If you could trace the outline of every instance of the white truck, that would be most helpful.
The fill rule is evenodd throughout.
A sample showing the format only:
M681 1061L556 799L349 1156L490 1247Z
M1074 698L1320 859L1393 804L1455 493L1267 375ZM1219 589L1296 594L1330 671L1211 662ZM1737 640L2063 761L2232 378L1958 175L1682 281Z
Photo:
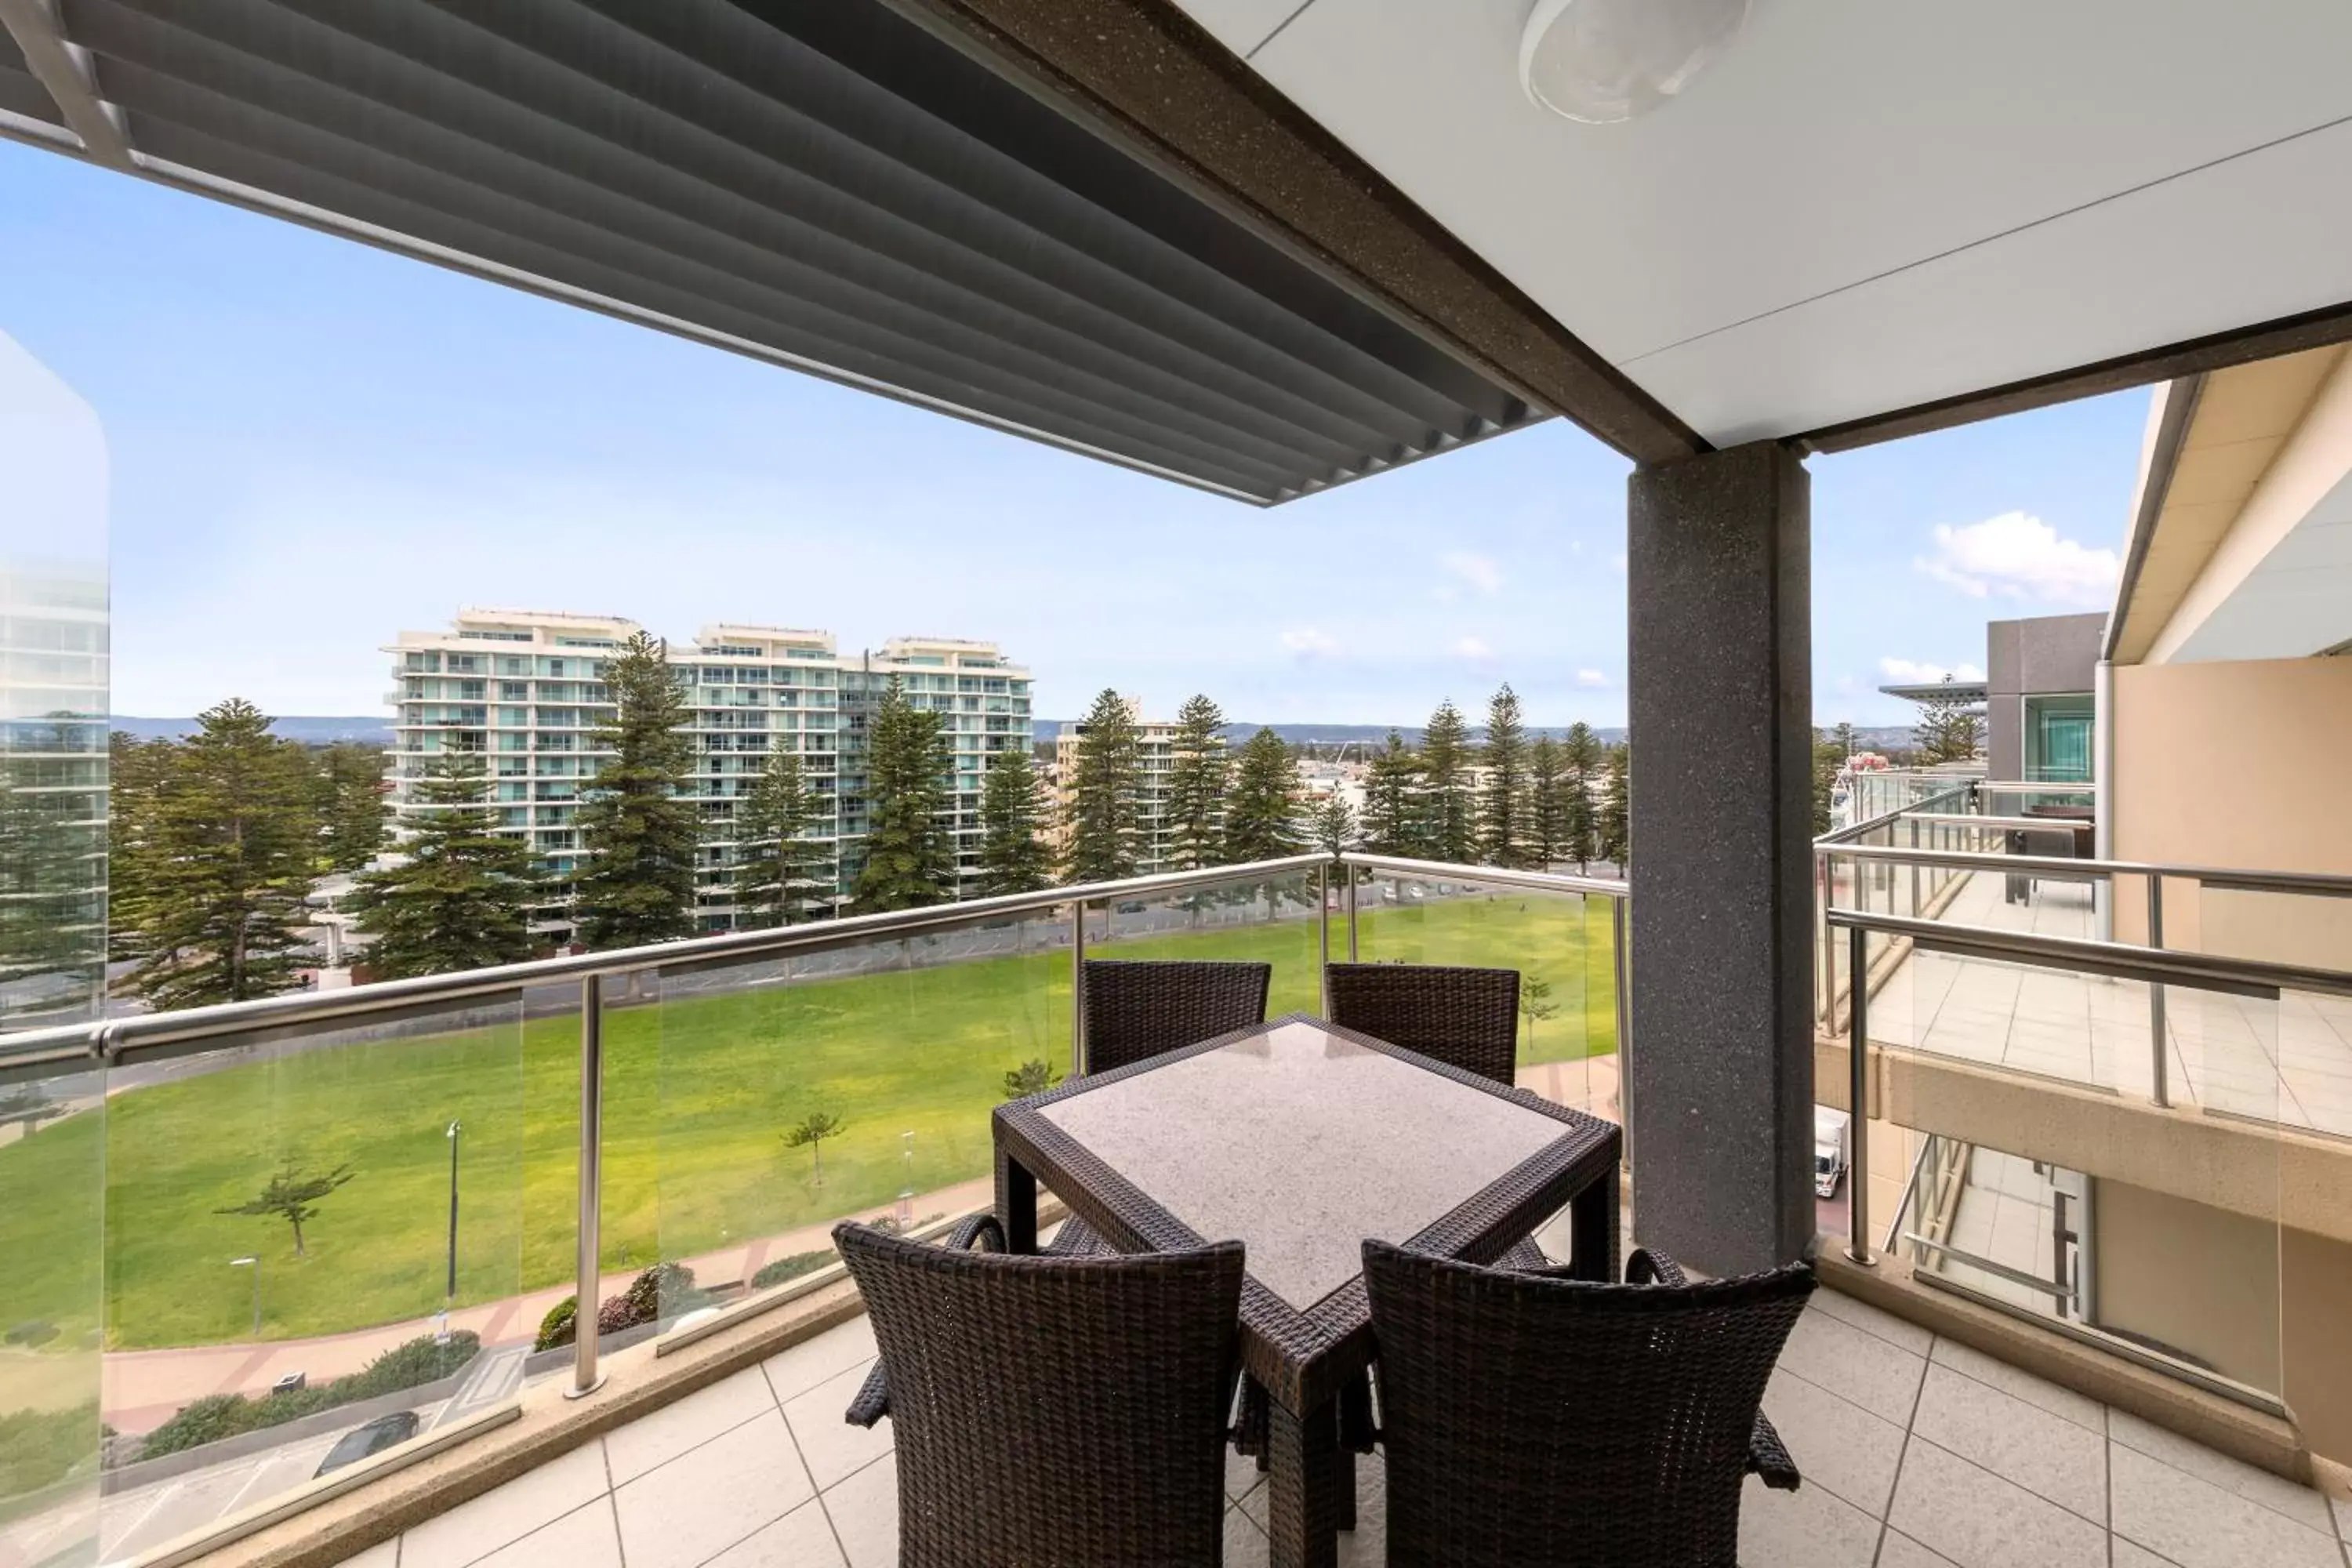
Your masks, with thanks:
M1816 1105L1814 1117L1816 1151L1815 1181L1817 1196L1825 1199L1834 1197L1848 1167L1850 1150L1850 1116L1845 1112Z

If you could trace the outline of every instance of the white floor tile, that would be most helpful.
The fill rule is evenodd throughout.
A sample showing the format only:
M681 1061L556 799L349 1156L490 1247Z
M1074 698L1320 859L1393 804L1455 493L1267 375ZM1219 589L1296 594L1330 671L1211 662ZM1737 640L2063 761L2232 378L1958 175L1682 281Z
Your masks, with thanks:
M1961 1568L2106 1568L2107 1544L2105 1530L1914 1435L1908 1446L1888 1522L1893 1528L1944 1554Z
M1878 1519L1885 1517L1899 1464L1904 1436L1902 1428L1782 1369L1774 1371L1764 1398L1764 1408L1796 1462L1807 1487L1819 1486Z
M609 1489L601 1441L590 1441L489 1492L411 1529L402 1540L401 1560L405 1568L460 1568L579 1509Z
M2116 1535L2149 1548L2186 1568L2342 1568L2344 1556L2337 1540L2229 1490L2117 1443L2111 1450L2114 1525Z
M1912 1428L1913 1434L2105 1528L2106 1510L2105 1436L1940 1364L1929 1367Z
M1928 1355L1933 1339L1931 1331L1853 1297L1827 1289L1819 1289L1810 1300L1809 1305L1916 1355Z
M851 1367L872 1361L877 1352L870 1319L863 1315L770 1357L762 1365L779 1405L803 1394Z
M1932 1356L1933 1361L2090 1430L2104 1435L2106 1430L2106 1412L2097 1402L1948 1339L1937 1339Z
M607 1459L614 1484L623 1484L717 1436L778 1406L760 1367L752 1367L615 1429L605 1438Z
M2172 1561L2119 1536L2111 1537L2111 1568L2179 1568Z
M1743 1486L1738 1559L1744 1568L1870 1568L1882 1531L1878 1521L1823 1489L1806 1486L1792 1493L1769 1489L1753 1476Z
M896 1568L898 1559L898 1507L895 1458L887 1458L876 1461L824 1493L823 1504L848 1560L849 1568Z
M344 1560L341 1568L396 1568L400 1541L396 1538L377 1544Z
M863 1382L867 1368L853 1367L785 1404L784 1413L814 1481L821 1490L891 1451L894 1427L887 1417L870 1428L856 1426L844 1419L845 1410Z
M745 1423L619 1488L614 1494L623 1544L629 1568L693 1568L797 1508L815 1493L779 1412Z
M610 1498L602 1497L480 1560L479 1568L621 1568L622 1559Z
M1822 1311L1809 1310L1801 1313L1780 1358L1780 1365L1816 1385L1844 1398L1885 1420L1906 1426L1927 1361L1924 1354L1913 1354Z
M2323 1494L2214 1451L2124 1412L2118 1410L2111 1415L2110 1434L2115 1442L2231 1493L2280 1513L2323 1534L2332 1530L2328 1500Z
M826 1514L814 1499L712 1559L707 1568L844 1568L845 1561Z
M1888 1530L1882 1544L1875 1568L1955 1568L1950 1560L1895 1531Z
M1238 1508L1230 1508L1225 1511L1222 1557L1224 1568L1266 1568L1269 1559L1269 1543L1264 1531Z

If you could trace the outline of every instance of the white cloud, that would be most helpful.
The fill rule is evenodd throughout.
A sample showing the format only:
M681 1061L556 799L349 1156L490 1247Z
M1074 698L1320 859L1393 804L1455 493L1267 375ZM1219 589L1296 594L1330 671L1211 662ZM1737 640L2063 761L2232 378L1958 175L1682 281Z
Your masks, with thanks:
M1887 682L1897 684L1929 684L1949 679L1966 682L1979 681L1985 679L1985 671L1966 662L1948 668L1930 662L1885 656L1879 660L1880 674Z
M1302 657L1312 657L1335 653L1339 646L1335 639L1318 627L1304 626L1286 629L1280 634L1280 644L1286 650Z
M2022 511L2011 511L1966 526L1937 525L1935 529L1936 554L1915 558L1915 568L1974 597L2000 596L2100 608L2111 603L2121 564L2115 550L2087 548L2076 541L2063 539L2042 520Z
M1493 648L1482 639L1474 636L1465 636L1454 644L1453 650L1456 656L1466 659L1480 660L1493 658Z
M1586 668L1576 671L1575 683L1581 688L1593 689L1603 688L1609 685L1609 679L1601 670Z
M1502 577L1497 564L1492 558L1465 552L1451 552L1443 556L1440 563L1444 572L1486 595L1492 596L1501 590Z

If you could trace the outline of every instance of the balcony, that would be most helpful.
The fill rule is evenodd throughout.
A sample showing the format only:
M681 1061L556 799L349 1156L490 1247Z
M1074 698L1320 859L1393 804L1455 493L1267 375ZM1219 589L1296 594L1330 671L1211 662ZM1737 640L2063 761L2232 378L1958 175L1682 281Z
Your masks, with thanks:
M246 1561L280 1551L398 1562L893 1562L896 1497L887 1422L868 1433L842 1422L874 1345L826 1236L835 1216L882 1218L922 1235L991 1202L987 1114L1024 1061L1054 1075L1073 1062L1073 957L1248 956L1274 965L1272 1011L1315 1010L1324 959L1507 964L1528 981L1517 1081L1538 1097L1615 1120L1630 1022L1620 997L1625 884L1356 856L1231 868L117 1023L94 1059L89 1030L16 1037L58 1113L0 1159L38 1157L103 1201L81 1245L5 1220L10 1247L52 1259L35 1306L79 1352L48 1364L85 1386L110 1430L0 1531L26 1562L91 1538L107 1562ZM2277 1389L2199 1370L2002 1292L2044 1261L1972 1238L1970 1203L2049 1204L2030 1166L2004 1191L2004 1152L1979 1141L1959 1153L1958 1206L1919 1199L1958 1141L1916 1104L1873 1118L1849 1187L1878 1201L1823 1210L1864 1229L1819 1239L1824 1282L1783 1355L1765 1403L1808 1479L1797 1494L1748 1489L1742 1562L1865 1564L1917 1548L1966 1565L2022 1561L2325 1562L2345 1512L2304 1483L2310 1464ZM301 1255L279 1218L222 1213L271 1172L257 1146L356 1173L317 1200ZM535 1331L567 1294L615 1304L660 1261L690 1271L656 1279L639 1316L538 1351ZM1228 1468L1227 1562L1264 1561L1266 1488L1253 1463ZM368 1422L409 1412L405 1441L313 1480L329 1450ZM1360 1520L1339 1561L1381 1561L1381 1470L1362 1463ZM815 1159L778 1136L813 1107L845 1123ZM1903 1237L1870 1269L1843 1260L1876 1212ZM340 1384L393 1350L425 1364L401 1386ZM2038 1064L1969 1058L2022 1096L2047 1092ZM1885 973L1865 1013L1878 1016L1925 945ZM245 1425L274 1401L310 1401L281 1425ZM1939 916L1976 913L1962 875ZM1886 1097L1905 1047L1874 1054ZM1559 1221L1538 1238L1558 1258L1573 1250ZM194 1119L213 1139L156 1137ZM2049 918L2074 942L2063 889Z

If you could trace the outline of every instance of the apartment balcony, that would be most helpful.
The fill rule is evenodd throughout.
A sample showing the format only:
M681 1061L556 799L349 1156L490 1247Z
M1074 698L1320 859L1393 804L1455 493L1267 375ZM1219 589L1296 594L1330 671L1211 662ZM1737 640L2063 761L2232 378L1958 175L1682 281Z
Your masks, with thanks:
M834 1219L881 1217L921 1236L993 1202L988 1120L1024 1061L1072 1067L1074 958L1246 957L1273 966L1269 1013L1318 1011L1325 960L1507 965L1523 976L1517 1085L1538 1100L1616 1121L1622 1062L1647 1049L1619 997L1625 884L1354 857L1344 869L1312 858L754 933L119 1023L101 1058L85 1029L11 1039L59 1113L0 1159L47 1161L99 1204L100 1229L5 1237L49 1259L35 1308L78 1352L42 1358L48 1376L79 1380L114 1438L79 1427L77 1458L0 1529L13 1560L573 1563L891 1563L898 1499L889 1422L864 1431L842 1419L876 1352L856 1291L829 1249ZM2291 1335L2267 1384L2032 1302L2034 1281L2061 1297L2098 1239L2049 1268L2049 1182L2025 1159L1886 1100L1913 1047L1873 1052L1880 1106L1841 1197L1823 1204L1817 1292L1781 1355L1764 1403L1806 1479L1794 1494L1749 1484L1740 1520L1743 1563L2338 1563L2350 1510L2322 1493L2296 1388ZM318 1201L300 1257L278 1218L218 1214L269 1174L261 1149L287 1149L352 1178ZM679 1262L640 1315L541 1352L535 1332L566 1294L614 1303L654 1262ZM1268 1561L1268 1483L1250 1460L1227 1466L1226 1562ZM1377 1452L1360 1464L1358 1520L1337 1560L1382 1561L1383 1468ZM1969 1058L1966 1066L2021 1098L2054 1092L2040 1059ZM818 1109L845 1124L817 1163L777 1134ZM336 1384L394 1349L421 1365L395 1386ZM2061 928L2040 958L2080 958L2063 892L2038 919ZM337 1445L372 1429L389 1446L314 1477ZM1888 968L1865 1013L1927 956L1925 944ZM2173 1270L2241 1267L2237 1252L2170 1258ZM194 1118L213 1137L159 1141L149 1130ZM1538 1232L1552 1258L1574 1259L1567 1223ZM1939 909L1961 934L1957 917L1982 912L1963 885ZM1622 1219L1627 1246L1644 1234L1638 1205Z

